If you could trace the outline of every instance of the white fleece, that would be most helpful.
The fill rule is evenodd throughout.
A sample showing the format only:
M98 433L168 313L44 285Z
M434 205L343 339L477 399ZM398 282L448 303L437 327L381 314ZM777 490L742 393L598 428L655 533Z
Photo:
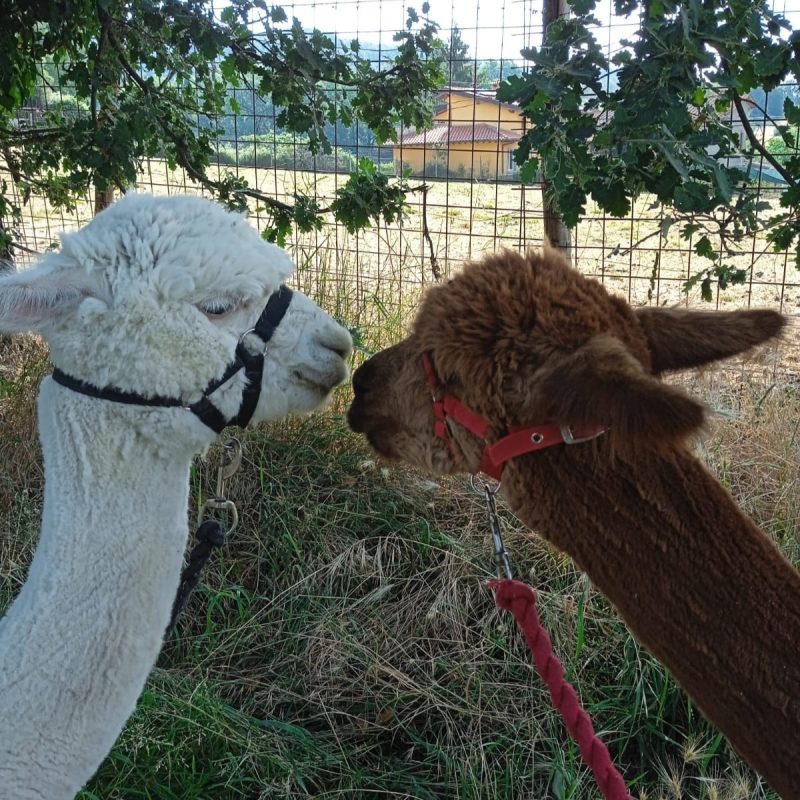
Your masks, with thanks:
M190 411L123 405L78 394L45 378L39 397L40 436L45 458L45 496L41 538L24 587L0 623L0 800L69 800L94 773L124 726L159 652L177 588L186 539L189 472L192 457L208 447L215 437ZM32 270L0 277L0 331L37 330L47 339L55 365L81 380L145 394L196 400L209 381L223 374L241 334L254 324L269 295L291 274L291 261L283 251L263 241L245 219L197 197L156 198L130 194L76 233L64 237L61 252L47 256ZM346 376L350 336L305 296L297 292L269 345L255 422L315 409ZM239 374L211 397L225 415L235 415L244 379ZM237 307L223 317L210 319L201 310L205 302L228 300Z

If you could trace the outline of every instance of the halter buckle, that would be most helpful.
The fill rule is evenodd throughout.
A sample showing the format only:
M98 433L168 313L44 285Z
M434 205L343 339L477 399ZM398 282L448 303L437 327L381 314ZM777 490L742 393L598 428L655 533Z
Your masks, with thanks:
M602 433L602 428L599 432L595 431L587 435L578 437L574 436L571 425L560 425L560 431L564 444L571 445L581 443L597 438L600 433Z
M240 353L243 349L247 352L244 346L244 340L248 335L253 334L261 340L261 337L254 327L243 332L239 337L237 342L236 351ZM263 350L260 355L261 358L265 357L268 351L269 345L269 341L264 342L262 338L263 346L264 344ZM248 351L247 355L251 355Z

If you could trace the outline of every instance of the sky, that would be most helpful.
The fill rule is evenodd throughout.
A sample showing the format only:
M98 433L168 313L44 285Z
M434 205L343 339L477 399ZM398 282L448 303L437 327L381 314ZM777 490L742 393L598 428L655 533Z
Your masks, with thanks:
M540 22L540 16L531 14L531 0L458 0L457 4L451 0L430 0L430 17L441 26L444 39L454 22L461 28L463 40L470 45L469 56L480 58L518 58L520 49L531 41L530 28ZM363 41L389 41L393 31L404 27L406 6L410 5L421 12L422 0L318 0L313 7L295 6L297 15L301 20L324 30L337 30L341 35L347 27L349 33L358 34Z
M429 0L431 18L441 26L444 39L455 22L461 30L463 39L470 45L469 56L480 59L519 59L519 51L526 46L539 44L541 33L541 0L433 0ZM406 6L410 5L421 13L422 0L299 0L281 3L289 16L297 16L306 28L316 27L325 32L335 32L342 38L359 38L361 42L389 43L393 32L404 27ZM620 40L630 36L637 30L634 23L611 15L611 0L599 0L595 14L605 27L596 35L601 43L612 50L618 49ZM787 15L795 30L800 26L800 0L776 0L772 6Z

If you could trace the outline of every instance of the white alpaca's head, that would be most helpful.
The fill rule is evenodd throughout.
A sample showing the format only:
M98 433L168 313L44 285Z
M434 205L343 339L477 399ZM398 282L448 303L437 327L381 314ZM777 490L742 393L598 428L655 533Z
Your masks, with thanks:
M198 400L209 383L221 377L232 360L240 336L255 324L270 296L292 273L293 265L285 251L264 241L242 215L228 212L209 200L188 196L159 198L131 193L106 210L80 231L63 236L61 251L44 256L34 269L0 277L0 332L36 331L49 342L53 363L65 373L97 387L112 387L141 395L175 398L188 405ZM253 422L272 419L317 408L347 376L346 360L351 348L350 335L301 293L294 292L285 317L269 341L260 396ZM236 415L245 381L243 370L211 395L212 402L228 419ZM249 351L264 349L257 336L244 339Z
M291 259L281 249L264 241L244 217L198 197L157 198L133 193L106 210L79 232L64 236L60 252L47 255L31 270L0 276L0 332L37 331L47 340L57 372L43 383L38 402L46 481L41 537L23 589L0 621L0 797L71 799L101 763L128 718L159 651L175 598L186 541L191 456L207 447L226 423L245 424L316 409L347 376L346 360L351 350L350 335L305 296L281 286L292 273Z

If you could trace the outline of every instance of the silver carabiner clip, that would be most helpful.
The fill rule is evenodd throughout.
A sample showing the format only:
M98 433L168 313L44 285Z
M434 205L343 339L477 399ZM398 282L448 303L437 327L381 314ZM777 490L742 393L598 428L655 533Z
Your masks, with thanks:
M223 445L227 459L227 463L223 463L217 470L216 499L224 499L225 481L236 473L240 467L242 460L242 447L240 441L234 437L230 437Z
M227 535L233 532L237 528L239 520L237 507L233 501L227 499L209 498L199 510L197 526L200 526L207 512L211 512L211 516L218 517L220 512L227 517L228 523L225 528L225 534Z
M209 511L213 517L217 517L221 514L227 517L226 534L230 534L238 525L238 511L234 502L225 496L225 482L238 471L242 461L242 447L239 440L232 437L223 444L226 457L226 461L220 465L217 471L216 490L214 496L206 500L204 504L198 510L197 524L198 528Z
M484 489L484 495L487 506L487 510L489 522L494 548L494 560L497 566L499 576L509 580L513 580L513 571L511 566L510 559L502 538L501 530L499 520L497 516L494 496L496 492L491 491L487 485Z
M470 485L476 493L483 495L486 503L488 520L494 548L494 560L498 570L498 576L512 581L513 573L509 556L503 541L500 524L496 509L495 496L500 488L499 482L493 487L485 480L481 487L476 483L475 476L470 476Z

